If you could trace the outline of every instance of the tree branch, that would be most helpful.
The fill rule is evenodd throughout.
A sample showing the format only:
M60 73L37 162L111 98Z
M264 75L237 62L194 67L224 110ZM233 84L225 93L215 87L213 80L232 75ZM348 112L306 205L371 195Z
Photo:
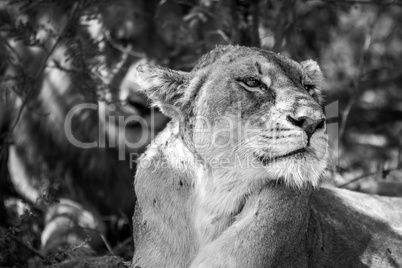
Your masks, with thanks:
M394 168L390 169L384 169L379 172L379 171L374 172L365 174L363 174L342 184L336 186L339 188L343 188L352 183L368 177L375 176L380 174L382 178L386 178L390 172L398 170L398 168Z
M355 77L353 85L354 89L354 94L350 99L341 117L341 122L339 134L339 139L341 140L344 133L345 129L348 119L349 114L353 106L362 92L361 83L362 78L365 72L365 67L370 49L372 44L374 28L382 12L382 8L379 8L375 18L372 21L366 34L365 41L363 47L362 52L360 56L358 69L358 73Z
M251 29L251 45L257 47L261 47L261 41L259 35L259 20L260 16L259 9L259 1L252 1L251 4L250 12L251 14L251 21L250 25Z
M20 55L19 54L15 49L13 46L11 46L9 42L1 35L0 34L0 39L11 52L15 57L17 59L18 63L14 63L13 61L8 58L7 58L9 63L14 67L19 69L20 71L24 71L21 64L22 60Z
M42 75L44 70L45 70L47 63L49 59L52 55L66 33L76 15L79 5L79 3L75 3L72 10L71 15L67 23L53 45L50 50L47 54L46 57L42 63L41 67L39 69L34 78L34 82L35 81ZM6 142L9 142L9 140L21 117L23 111L26 105L29 101L36 91L36 87L32 87L26 95L19 109L16 117L8 133L8 137L6 138Z
M58 46L65 35L68 29L69 29L77 14L78 7L80 6L80 2L74 4L71 14L67 23L46 56L34 78L33 81L36 82L46 68L47 62L54 52ZM38 89L30 83L28 84L31 88L23 99L20 95L22 101L21 105L13 122L10 127L4 140L4 144L8 145L11 141L12 134L14 131L22 115L23 111L30 99ZM27 80L32 80L27 76L22 67L23 77L24 80L23 87L27 84ZM3 159L6 150L1 150L0 155L0 159ZM14 48L7 42L6 43L12 51L16 52Z
M126 48L117 43L112 37L109 32L110 31L104 31L104 35L106 39L112 46L113 47L118 50L124 54L127 54L134 57L140 58L144 58L146 55L145 53L134 51L130 48L132 47Z

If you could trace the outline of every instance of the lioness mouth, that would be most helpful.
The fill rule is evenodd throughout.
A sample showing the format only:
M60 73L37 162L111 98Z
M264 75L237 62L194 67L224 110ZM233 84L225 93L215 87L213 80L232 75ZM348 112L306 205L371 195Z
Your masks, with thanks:
M285 158L288 157L297 155L302 154L308 151L307 150L306 148L301 148L296 150L295 150L283 155L278 156L270 158L266 158L265 156L259 156L255 155L264 166L274 162L279 159Z

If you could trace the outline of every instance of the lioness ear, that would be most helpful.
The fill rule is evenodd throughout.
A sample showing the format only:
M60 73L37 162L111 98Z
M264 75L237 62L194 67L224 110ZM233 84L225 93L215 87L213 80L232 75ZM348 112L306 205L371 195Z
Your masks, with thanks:
M321 86L323 79L323 75L319 66L315 61L311 60L307 60L300 63L302 67L303 73L303 83L306 85L312 86L311 87L313 91L309 93L318 101L318 103L322 105L324 103L324 99L323 95L321 91Z
M135 80L140 86L140 91L142 92L152 101L153 105L157 107L166 115L173 118L180 112L183 104L183 95L188 85L190 76L189 73L177 71L162 67L143 64L137 67L137 70Z
M314 84L319 87L320 86L322 81L323 81L323 75L321 70L319 66L316 61L311 60L307 60L300 63L302 67L305 78L304 76L304 80L305 79L309 82Z

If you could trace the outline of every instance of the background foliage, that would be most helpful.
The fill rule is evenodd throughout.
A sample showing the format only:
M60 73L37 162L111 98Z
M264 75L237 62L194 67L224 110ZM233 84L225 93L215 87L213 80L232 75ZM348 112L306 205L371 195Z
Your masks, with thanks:
M50 201L43 197L36 206L28 205L29 209L12 200L19 197L9 184L6 164L8 148L13 141L12 133L24 108L35 114L35 103L30 101L41 91L41 83L46 76L46 68L56 68L69 74L78 95L85 99L112 101L130 65L143 58L175 69L190 70L201 55L219 44L235 44L258 46L284 54L298 60L312 58L320 63L326 78L326 104L336 108L329 121L335 131L331 141L334 152L332 164L327 173L327 183L365 192L402 197L402 1L350 0L335 1L329 0L259 0L187 0L125 0L117 1L71 0L67 1L47 0L34 1L26 0L0 0L0 106L1 160L0 249L0 265L26 265L31 259L40 258L44 264L57 262L57 258L47 259L38 252L40 231L43 226L41 210ZM9 99L17 99L21 103L12 118L5 116L8 110L16 108L9 105ZM119 254L124 257L130 258L126 251ZM56 87L62 87L65 81L61 81Z

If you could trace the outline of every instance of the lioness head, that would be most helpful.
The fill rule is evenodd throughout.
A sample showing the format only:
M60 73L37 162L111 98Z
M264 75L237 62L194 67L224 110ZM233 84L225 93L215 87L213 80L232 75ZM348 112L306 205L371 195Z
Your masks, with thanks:
M290 186L301 187L308 185L317 186L327 161L327 137L325 133L325 120L320 92L320 85L322 74L317 63L311 60L298 63L284 56L261 49L235 46L221 46L202 57L196 67L189 73L159 67L144 65L137 69L137 81L144 92L162 112L175 120L180 120L187 143L200 158L224 177L236 173L236 177L253 178L251 184L255 183L260 184L268 179L282 181ZM238 183L227 179L228 184Z

